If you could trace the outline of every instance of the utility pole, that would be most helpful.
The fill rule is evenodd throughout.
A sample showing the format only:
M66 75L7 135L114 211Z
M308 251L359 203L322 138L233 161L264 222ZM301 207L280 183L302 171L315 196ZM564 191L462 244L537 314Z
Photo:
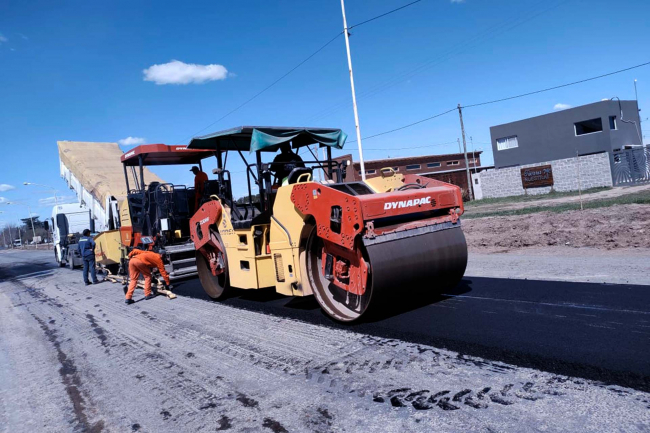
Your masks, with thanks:
M365 168L362 150L362 143L360 131L358 112L356 100L354 81L350 49L348 29L345 12L344 0L341 0L342 13L343 17L344 33L345 38L349 71L353 104L356 131L359 153L360 165L362 180L366 180Z
M634 82L635 95L635 99L637 104L637 113L639 113L640 113L640 111L638 103L637 82L637 79L635 79ZM640 114L639 115L639 130L642 131L641 122L641 118ZM643 147L644 144L643 139L643 135L641 132L641 146Z
M463 141L463 150L466 168L467 179L468 183L468 193L470 200L474 200L473 194L473 190L472 186L468 160L467 153L466 139L462 114L462 108L459 102L458 107L462 137Z
M28 206L27 205L30 218L33 234L33 240L35 247L35 249L38 249L38 245L36 241L35 228L34 229L33 217L31 211L30 206Z

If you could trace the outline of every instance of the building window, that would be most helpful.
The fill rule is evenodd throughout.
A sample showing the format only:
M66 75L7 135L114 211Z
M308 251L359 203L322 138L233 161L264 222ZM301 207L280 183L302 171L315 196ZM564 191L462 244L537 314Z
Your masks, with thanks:
M519 147L518 146L518 141L517 136L509 136L511 137L500 138L496 140L497 144L497 148L500 152L500 150L505 150L515 148Z
M610 130L616 130L617 128L616 120L616 116L610 116L609 119Z
M431 163L427 163L427 167L430 168L440 167L441 165L441 163L439 162L435 162Z
M406 165L406 170L417 170L421 169L421 165L419 164L412 164L410 165Z
M447 160L446 165L459 165L459 161L455 160L457 161L448 161Z
M366 170L366 174L370 174L371 175L376 173L376 170L374 169L369 169L371 170Z
M585 120L587 121L578 122L574 124L575 131L575 135L578 136L583 135L600 132L603 130L602 122L602 118L594 118L596 119Z

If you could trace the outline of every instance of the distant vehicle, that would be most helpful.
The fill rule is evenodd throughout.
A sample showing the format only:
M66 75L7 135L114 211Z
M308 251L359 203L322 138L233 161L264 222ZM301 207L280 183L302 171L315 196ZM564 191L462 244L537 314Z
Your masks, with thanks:
M21 239L15 239L13 243L13 246L16 247L22 247L22 243Z
M91 223L91 218L89 209L79 203L71 204L57 205L53 207L51 220L55 259L61 268L67 264L71 269L83 265L83 261L77 250L77 244L83 230L88 229L92 230ZM45 227L49 229L49 222Z

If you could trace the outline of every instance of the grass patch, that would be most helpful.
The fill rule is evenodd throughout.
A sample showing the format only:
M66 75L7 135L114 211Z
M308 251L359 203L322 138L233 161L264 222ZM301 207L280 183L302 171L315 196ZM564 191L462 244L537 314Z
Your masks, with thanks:
M572 196L576 196L580 193L578 191L558 192L554 191L546 194L513 196L497 198L487 198L470 202L465 205L466 208L478 207L484 205L500 204L511 203L528 202L545 199L551 199ZM597 187L588 189L582 191L582 195L586 195L612 189L611 187Z
M523 215L542 212L547 212L558 213L575 210L580 210L580 202L576 203L564 203L553 206L540 206L509 210L481 212L474 212L464 215L462 219L469 219L499 216L508 216ZM637 193L624 195L622 196L600 200L592 200L583 203L583 209L591 209L614 206L614 205L637 204L650 204L650 191L643 191Z

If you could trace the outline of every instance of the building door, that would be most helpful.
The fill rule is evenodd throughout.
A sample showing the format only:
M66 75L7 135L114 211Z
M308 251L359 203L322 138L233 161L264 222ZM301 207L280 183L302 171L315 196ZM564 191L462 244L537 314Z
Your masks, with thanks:
M650 182L650 145L629 149L625 149L613 152L612 171L613 182L614 186L620 186L631 185Z
M480 172L476 172L478 173L472 173L471 178L472 176L472 183L474 195L474 200L479 200L483 198L480 176Z

